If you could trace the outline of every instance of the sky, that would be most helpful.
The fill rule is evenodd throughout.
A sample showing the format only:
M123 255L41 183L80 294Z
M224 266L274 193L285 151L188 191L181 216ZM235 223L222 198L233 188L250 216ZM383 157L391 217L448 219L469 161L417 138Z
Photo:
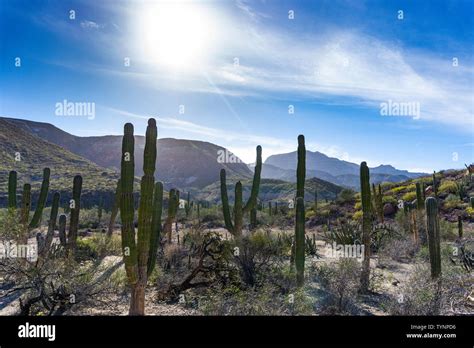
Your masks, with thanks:
M148 117L156 117L158 126L158 136L208 141L226 147L246 162L254 162L256 145L262 145L264 159L273 154L296 151L298 134L305 134L307 149L356 163L365 161L372 167L382 164L390 164L400 169L428 172L461 167L474 161L474 1L446 0L353 1L331 0L293 1L268 0L206 1L136 1L0 0L0 115L51 123L72 134L82 136L122 134L124 122L133 122L136 134L144 134ZM68 113L60 109L65 102L72 106L87 102L89 114L76 109Z

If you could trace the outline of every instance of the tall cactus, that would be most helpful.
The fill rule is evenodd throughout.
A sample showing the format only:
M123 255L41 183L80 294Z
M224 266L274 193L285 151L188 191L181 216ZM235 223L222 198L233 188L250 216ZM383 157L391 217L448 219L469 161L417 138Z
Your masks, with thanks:
M470 204L472 209L474 209L474 197L470 197Z
M8 208L13 210L16 209L17 205L17 172L15 171L11 171L9 172L8 191Z
M432 197L428 197L425 202L426 214L426 218L428 237L428 243L430 259L431 271L431 277L434 279L438 278L441 274L441 263L440 240L440 232L438 216L438 207L437 200Z
M255 229L257 226L257 208L253 208L250 212L250 223L251 229Z
M422 187L420 182L417 182L416 185L416 190L417 204L417 208L418 210L422 210L424 207L424 203L422 191Z
M37 228L40 224L44 207L46 202L49 189L50 169L48 168L44 168L43 173L43 178L41 186L40 193L35 211L32 219L29 225L29 228Z
M432 176L433 178L433 184L432 184L434 196L437 198L437 185L436 176L436 172L434 171Z
M111 237L113 232L113 230L115 223L116 217L117 217L120 204L121 190L121 180L119 179L117 183L113 206L112 207L111 214L108 227L107 236L107 237Z
M62 214L59 217L58 228L60 243L65 249L67 246L66 226L67 219L66 215Z
M159 243L162 227L161 223L162 213L163 191L163 185L160 181L155 184L154 197L152 223L152 232L150 238L150 246L148 262L147 273L148 277L152 273L156 263L157 251Z
M156 161L156 151L157 131L155 119L149 119L146 134L146 139L144 153L143 170L144 174L141 180L140 199L138 215L138 230L137 237L135 241L133 187L134 177L134 145L133 124L127 123L124 127L124 135L122 143L121 178L121 191L120 208L122 220L122 243L125 267L129 284L131 285L131 295L129 315L144 315L145 301L145 290L149 273L153 270L154 263L150 264L154 257L156 243L161 226L157 226L161 221L161 217L162 183L155 185L154 176Z
M31 184L24 184L23 188L22 197L22 202L20 214L21 232L19 239L20 243L26 244L28 241L28 231L29 233L28 224L29 216L31 205Z
M256 147L257 155L256 164L253 179L250 197L245 205L243 205L242 192L242 185L240 181L236 183L235 190L234 217L234 222L232 222L227 192L226 173L225 169L221 169L220 174L220 183L222 206L225 225L227 230L236 237L240 237L242 233L243 219L243 215L248 212L256 206L259 189L262 164L262 149L260 145Z
M295 256L296 278L297 286L302 286L304 282L305 246L305 218L304 195L304 189L306 173L306 156L305 139L303 135L298 135L297 166L296 174L297 180L296 205L295 224L295 248L294 252Z
M71 211L70 214L70 221L69 232L67 237L68 241L68 247L70 251L75 252L76 248L78 232L78 228L80 211L80 203L82 188L82 176L76 175L73 180L73 188L72 199L69 206Z
M45 240L45 247L43 251L42 250L42 254L46 254L48 251L51 245L53 239L54 233L55 227L56 229L56 224L59 208L60 198L60 194L59 192L55 192L53 196L52 206L51 207L50 218L48 224L48 228Z
M360 166L361 199L363 216L362 221L362 241L364 248L364 258L362 262L361 283L360 291L363 293L367 293L369 288L370 266L370 252L372 220L371 209L370 175L366 162L362 162Z
M462 217L460 216L458 216L458 235L460 239L463 238L463 228Z
M190 194L188 191L187 195L187 199L185 205L185 210L186 218L190 218L189 217L191 211L191 207Z

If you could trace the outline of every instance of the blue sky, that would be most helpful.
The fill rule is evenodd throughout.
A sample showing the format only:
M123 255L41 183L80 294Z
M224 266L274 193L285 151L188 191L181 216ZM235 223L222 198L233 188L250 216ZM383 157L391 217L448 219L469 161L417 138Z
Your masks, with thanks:
M248 163L254 161L256 144L262 144L264 158L272 154L295 151L297 134L306 134L307 149L354 162L367 161L369 165L390 164L402 169L430 171L451 168L460 168L474 160L474 48L474 2L457 0L357 1L320 0L306 1L186 1L182 2L122 1L4 1L0 2L0 115L49 122L75 135L121 134L125 121L134 123L137 134L143 134L148 116L157 117L159 138L170 137L210 141L228 148ZM64 101L95 103L95 117L55 115L56 103ZM393 105L419 105L419 116L396 115L394 109L389 116L381 115L381 102ZM22 66L15 66L17 56Z

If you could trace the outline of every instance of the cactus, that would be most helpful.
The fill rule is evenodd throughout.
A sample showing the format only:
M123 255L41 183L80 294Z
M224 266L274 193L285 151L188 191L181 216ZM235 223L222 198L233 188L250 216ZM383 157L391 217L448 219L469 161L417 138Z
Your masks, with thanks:
M164 230L164 233L167 237L167 242L170 243L172 242L172 224L176 217L178 204L179 204L179 200L178 195L175 189L171 189L169 192L168 207L168 211L167 218L165 222L163 230Z
M49 168L44 168L43 173L43 179L37 204L33 217L29 225L30 229L38 227L41 221L43 211L46 201L48 193L49 188L50 170Z
M150 249L149 254L147 271L147 275L150 276L155 266L156 262L157 251L159 243L162 226L161 225L162 210L163 194L163 185L161 182L157 182L155 185L154 195L152 223L152 231L150 239Z
M314 195L314 212L318 211L317 210L317 201L318 197L317 194L317 190L315 190Z
M362 241L364 248L364 258L362 262L361 283L360 291L367 294L369 286L370 268L370 264L371 224L372 219L371 212L371 203L370 180L370 173L366 162L362 162L360 166L361 199L363 215L362 222Z
M474 197L470 197L470 204L472 209L474 209Z
M458 216L458 235L461 240L463 237L463 227L462 220L461 216Z
M303 135L298 135L297 166L296 174L297 178L296 204L295 225L295 248L294 253L295 257L296 279L297 286L302 286L304 282L305 245L305 218L304 195L304 188L306 172L306 158L305 139Z
M372 196L373 201L374 211L377 215L380 223L384 223L383 204L383 196L381 186L379 183L378 188L378 193L374 183L373 185L372 183Z
M62 214L59 217L58 229L59 233L60 244L65 248L67 247L66 227L66 223L67 219L66 215Z
M22 204L20 214L20 221L22 228L21 234L19 237L19 241L25 245L28 241L28 224L29 216L31 205L31 184L24 184L23 188L22 199Z
M269 203L268 201L269 215L270 216L272 216L272 205L271 200Z
M16 209L17 205L17 172L15 171L11 171L9 172L8 191L8 208L13 210Z
M250 223L251 229L255 229L257 225L257 210L258 209L254 208L250 211Z
M76 175L73 180L73 188L72 199L70 203L71 212L70 215L70 221L69 232L67 237L68 245L69 250L73 253L75 252L77 240L78 230L79 217L80 213L80 202L82 187L82 176Z
M242 233L243 219L244 213L250 212L256 205L260 182L262 163L262 150L261 146L257 146L256 150L257 154L256 164L253 179L250 197L245 205L243 205L242 198L242 185L240 181L235 185L234 221L233 223L230 213L229 200L228 200L226 180L226 173L225 169L221 169L220 174L220 183L222 207L226 229L235 237L240 237Z
M424 202L422 192L421 184L418 181L416 184L416 194L417 208L418 210L422 210L424 207Z
M200 203L198 203L197 206L197 214L198 224L200 224Z
M434 170L433 175L433 184L432 184L434 196L437 198L437 186L436 177L436 173Z
M113 229L118 212L120 204L121 188L121 180L119 179L117 183L116 191L115 194L114 201L108 226L107 237L111 237L113 232Z
M187 200L185 204L185 210L186 218L190 218L189 217L191 210L190 194L188 191L187 196Z
M302 197L298 197L296 201L296 205L295 240L295 258L296 276L296 280L297 286L302 286L304 283L304 275L305 253L305 214L304 201Z
M441 274L441 263L440 240L440 235L438 215L438 205L436 199L432 197L428 197L425 202L426 216L426 221L428 236L428 243L430 259L431 271L431 277L434 279L438 278Z
M48 224L48 228L45 240L45 247L43 251L42 250L42 254L46 254L50 248L54 235L54 231L56 227L56 223L59 209L60 196L60 192L56 192L53 196L52 206L51 207L50 218Z
M160 224L161 216L162 184L154 184L154 176L156 161L156 151L157 131L155 119L149 119L146 134L143 165L144 174L141 179L140 198L138 216L138 231L137 236L135 240L133 187L134 179L134 144L133 125L129 123L125 124L122 145L121 174L121 190L120 209L122 220L122 244L125 267L128 281L131 286L131 295L129 315L144 315L145 290L149 273L153 270L154 263L152 263L161 227L156 226Z

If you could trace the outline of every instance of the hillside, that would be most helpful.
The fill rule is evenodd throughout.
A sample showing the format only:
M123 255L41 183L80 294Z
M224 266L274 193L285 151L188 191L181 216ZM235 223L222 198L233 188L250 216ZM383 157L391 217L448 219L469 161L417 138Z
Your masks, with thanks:
M166 187L191 188L200 188L208 185L219 179L220 168L225 168L229 175L235 175L246 178L250 177L252 173L244 163L217 163L218 151L227 151L223 147L207 142L191 140L166 138L157 140L157 165L156 178L164 182ZM57 145L89 160L102 167L119 169L120 165L122 136L106 136L80 137L72 135L50 124L17 119L2 118L27 132ZM135 168L137 177L142 175L142 162L145 136L135 135L135 157L136 161Z
M20 192L24 183L31 183L33 198L38 194L42 178L43 167L51 168L50 192L61 191L64 201L69 197L72 186L73 177L78 174L83 175L83 196L89 205L94 205L100 194L108 197L114 192L116 180L119 176L115 171L102 168L91 162L58 146L33 135L9 122L4 119L0 118L0 206L5 204L9 170L17 170L19 179L18 192ZM20 154L19 161L14 160L18 152Z

